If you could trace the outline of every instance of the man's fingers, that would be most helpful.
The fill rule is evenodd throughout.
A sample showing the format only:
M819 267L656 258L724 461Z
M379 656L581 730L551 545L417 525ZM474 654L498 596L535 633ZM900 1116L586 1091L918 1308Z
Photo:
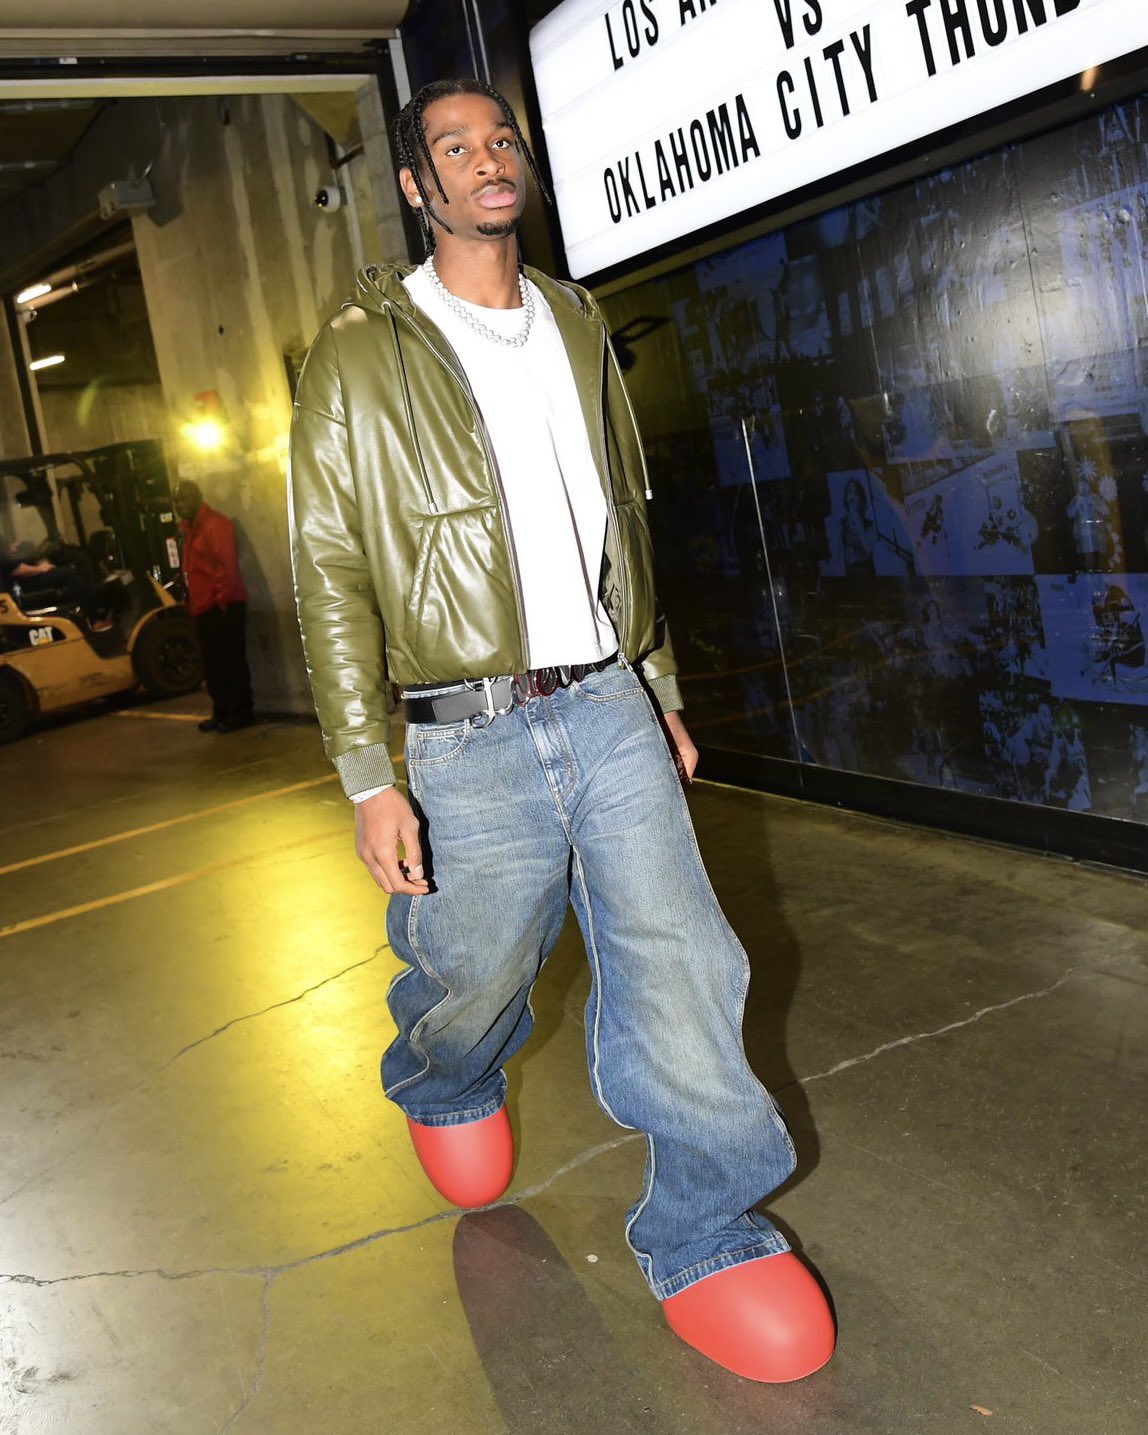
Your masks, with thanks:
M404 864L400 862L396 854L392 854L391 859L383 863L380 869L382 880L376 878L383 890L391 894L420 895L425 894L429 889L429 885L422 877L422 870L420 866L417 873L404 870Z
M411 879L417 881L423 878L423 870L421 846L417 820L400 828L400 836L404 852L404 864L407 876Z
M429 891L429 884L419 876L406 872L396 853L392 852L389 856L381 857L374 861L364 855L362 859L376 884L384 891L389 894L422 895Z
M423 879L420 855L418 869L413 871L410 863L400 858L398 843L393 839L380 849L368 850L359 854L379 888L390 894L421 895L429 890L429 884ZM418 848L416 836L415 844L416 852Z

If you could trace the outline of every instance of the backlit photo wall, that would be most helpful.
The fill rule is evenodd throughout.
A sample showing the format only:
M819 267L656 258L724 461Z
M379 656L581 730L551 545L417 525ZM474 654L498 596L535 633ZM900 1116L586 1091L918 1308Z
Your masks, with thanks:
M1148 96L1071 126L764 237L608 298L605 306L649 447L661 584L683 666L692 731L707 745L1071 810L1148 821L1148 214Z

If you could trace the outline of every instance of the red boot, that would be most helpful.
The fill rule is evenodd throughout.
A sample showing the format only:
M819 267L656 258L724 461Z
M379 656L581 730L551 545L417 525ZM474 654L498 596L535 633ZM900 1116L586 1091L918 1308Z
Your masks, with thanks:
M828 1362L835 1345L835 1326L822 1289L804 1265L790 1252L727 1267L695 1283L663 1302L666 1319L677 1335L719 1365L752 1380L773 1383L795 1381L812 1373Z
M504 1193L510 1181L514 1160L513 1137L506 1109L502 1107L491 1116L472 1122L443 1126L426 1126L408 1119L408 1126L415 1152L426 1174L438 1192L455 1206L472 1208L489 1205Z

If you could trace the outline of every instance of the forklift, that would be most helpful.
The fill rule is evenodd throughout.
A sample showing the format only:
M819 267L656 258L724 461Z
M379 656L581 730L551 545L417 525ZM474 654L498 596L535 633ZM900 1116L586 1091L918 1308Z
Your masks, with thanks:
M194 627L183 603L178 532L162 444L146 440L0 462L0 518L10 505L37 514L37 540L15 546L1 533L7 556L71 567L82 575L94 596L95 610L76 601L75 591L50 588L50 568L44 582L26 590L15 576L0 593L0 744L18 739L43 715L141 689L150 697L165 698L190 693L202 682L202 662Z

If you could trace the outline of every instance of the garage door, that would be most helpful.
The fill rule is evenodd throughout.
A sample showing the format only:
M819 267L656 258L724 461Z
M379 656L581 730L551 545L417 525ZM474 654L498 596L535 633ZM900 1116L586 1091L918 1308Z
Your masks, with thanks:
M159 5L153 0L19 0L0 0L0 58L77 56L207 54L240 50L246 54L289 54L301 49L355 50L370 41L392 37L410 5L410 0L247 0L197 0L193 6ZM195 20L193 25L156 25L157 11Z

